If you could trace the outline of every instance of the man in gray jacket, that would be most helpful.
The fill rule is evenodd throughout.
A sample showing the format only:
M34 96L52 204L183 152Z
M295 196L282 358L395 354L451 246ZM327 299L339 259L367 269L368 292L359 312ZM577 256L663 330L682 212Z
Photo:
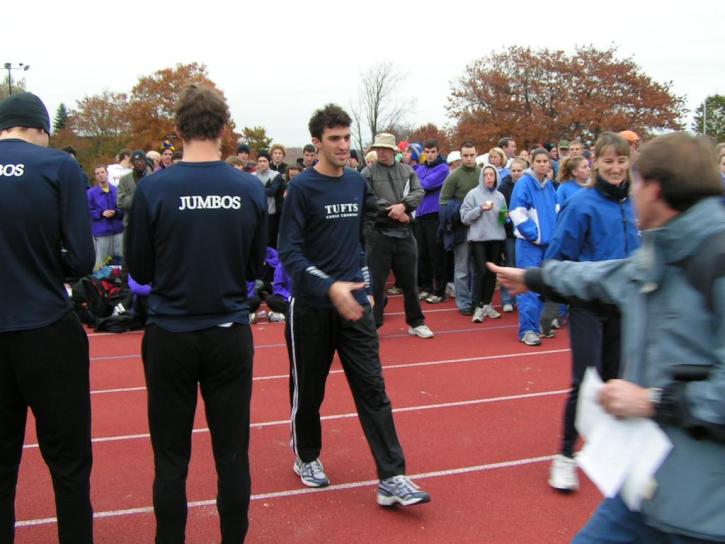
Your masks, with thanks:
M628 259L586 263L546 261L542 268L522 269L492 267L504 285L519 293L526 289L578 303L615 305L622 315L622 379L608 380L598 396L605 411L619 418L651 418L659 424L674 446L655 476L640 513L629 510L620 497L605 499L586 527L573 539L575 544L598 542L682 543L725 541L725 318L725 210L719 202L722 189L712 147L706 139L675 132L655 139L643 147L633 170L633 197L643 237L642 248Z
M372 148L378 154L378 162L361 171L368 185L368 207L372 210L368 215L365 236L369 270L371 274L374 300L374 316L377 328L383 325L384 293L385 282L392 268L398 285L403 292L406 322L409 326L408 334L422 338L433 338L433 332L426 326L417 293L417 244L411 228L412 213L419 205L424 195L418 176L410 166L395 161L395 154L400 151L395 142L395 136L387 133L376 134Z

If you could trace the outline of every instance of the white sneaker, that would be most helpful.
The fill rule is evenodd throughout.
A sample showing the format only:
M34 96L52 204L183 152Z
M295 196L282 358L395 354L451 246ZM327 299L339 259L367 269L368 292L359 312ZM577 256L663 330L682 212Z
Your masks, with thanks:
M504 304L503 307L503 312L508 313L514 312L513 311L513 305L511 304Z
M268 317L268 321L271 322L285 322L286 318L285 314L278 312L269 312Z
M426 291L420 291L418 294L418 299L420 300L424 300L431 295L430 294L430 293Z
M496 309L495 311L494 307L490 304L485 306L484 307L483 309L486 316L493 319L497 319L501 317L501 315Z
M579 482L577 474L577 465L575 459L559 454L553 459L550 470L550 476L548 483L551 487L559 491L564 492L574 491L579 489Z
M446 295L451 298L455 298L455 286L453 283L449 282L446 286Z
M529 346L537 346L541 344L541 340L539 335L533 331L526 331L520 340L525 344Z
M387 294L390 295L398 295L402 293L402 290L398 287L394 285L387 290Z
M424 323L416 327L410 327L408 330L408 334L414 336L425 339L432 338L434 335L433 331L427 326Z
M252 325L256 323L257 321L257 314L253 312L250 312L249 315L249 324Z
M474 323L481 323L484 321L485 317L484 308L482 307L476 307L473 314L472 321Z

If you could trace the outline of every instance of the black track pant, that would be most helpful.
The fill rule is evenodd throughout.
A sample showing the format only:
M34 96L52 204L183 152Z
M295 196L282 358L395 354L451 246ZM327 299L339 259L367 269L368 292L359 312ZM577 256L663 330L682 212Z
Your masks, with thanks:
M50 471L55 495L59 538L60 543L93 543L89 479L92 465L88 343L86 335L74 313L70 312L56 322L40 329L0 333L0 543L12 543L14 536L14 505L19 466L22 452L28 407L34 412L39 449Z
M143 359L148 392L148 414L155 469L153 488L153 502L157 525L156 544L183 543L187 514L186 481L191 450L192 430L199 386L204 401L206 417L210 433L217 474L217 503L223 544L237 544L243 542L247 531L250 482L248 454L253 351L251 331L248 325L233 325L229 327L215 327L193 332L173 333L152 324L147 327L142 346Z
M487 268L486 263L490 262L497 265L500 263L504 241L493 240L491 241L469 241L472 275L472 302L474 307L481 307L490 304L495 290L496 275Z
M405 461L396 431L390 402L386 394L379 356L378 339L370 306L366 305L363 317L355 322L343 319L335 309L323 309L307 306L292 297L286 329L286 336L291 367L290 374L292 445L296 455L305 462L311 462L319 457L322 446L320 416L320 408L324 398L326 380L336 351L339 356L352 393L362 427L376 463L378 478L383 479L405 473Z
M418 252L418 283L421 290L445 298L447 262L442 240L438 237L439 217L437 212L420 217L415 220L416 230L415 230Z
M602 317L585 308L572 306L570 312L569 325L572 356L572 376L571 389L564 410L562 454L569 457L573 457L574 449L578 436L575 426L577 404L580 385L587 367L596 367L603 381L617 378L619 373L621 324L620 318Z
M376 303L373 313L376 327L381 327L383 323L385 284L391 269L395 276L396 284L403 292L406 323L411 327L416 327L426 322L420 306L417 288L417 245L414 237L400 238L388 237L378 230L374 230L366 236L366 246L368 265L370 272L374 299Z

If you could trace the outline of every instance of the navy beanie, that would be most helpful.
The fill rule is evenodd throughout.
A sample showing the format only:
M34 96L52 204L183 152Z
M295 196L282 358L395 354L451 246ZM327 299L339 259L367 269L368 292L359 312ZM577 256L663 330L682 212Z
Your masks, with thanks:
M0 102L0 130L4 130L15 127L34 128L42 128L46 133L50 134L50 119L46 108L42 101L34 94L27 92L12 95Z

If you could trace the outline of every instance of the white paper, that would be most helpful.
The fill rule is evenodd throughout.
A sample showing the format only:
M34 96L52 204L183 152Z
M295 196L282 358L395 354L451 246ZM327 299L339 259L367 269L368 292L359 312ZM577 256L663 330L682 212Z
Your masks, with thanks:
M598 395L603 384L595 368L588 368L581 385L578 400L576 425L579 432L586 440L585 448L576 456L578 464L606 497L615 497L619 492L630 509L639 511L642 499L649 496L653 488L653 476L672 448L672 444L662 430L652 421L646 418L632 418L618 419L604 411L598 400Z

